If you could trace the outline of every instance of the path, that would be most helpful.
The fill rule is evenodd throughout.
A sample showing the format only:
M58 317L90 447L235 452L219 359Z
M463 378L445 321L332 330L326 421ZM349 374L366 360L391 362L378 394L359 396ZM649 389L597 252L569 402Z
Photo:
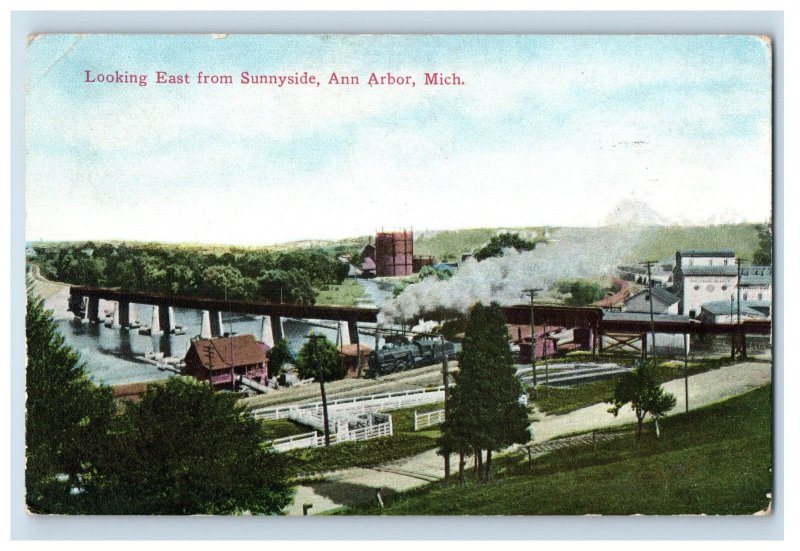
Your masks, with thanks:
M286 512L291 515L302 515L302 504L307 503L314 505L309 514L315 514L347 504L374 502L376 489L381 489L383 495L402 491L440 479L444 476L443 459L433 449L420 454L372 468L351 468L329 474L324 481L304 484L298 487L295 502ZM764 362L743 362L688 377L690 410L711 404L768 384L771 380L772 364ZM562 415L547 415L532 424L532 430L537 444L565 434L635 423L635 415L628 407L624 408L616 418L608 413L609 404L597 404ZM662 387L676 396L677 403L671 414L685 412L684 379L666 382ZM450 458L452 472L457 468L457 457Z

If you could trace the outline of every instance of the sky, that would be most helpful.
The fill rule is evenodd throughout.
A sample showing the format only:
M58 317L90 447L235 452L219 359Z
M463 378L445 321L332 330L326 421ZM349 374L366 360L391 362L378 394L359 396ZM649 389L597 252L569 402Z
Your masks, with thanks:
M307 239L330 239L371 234L380 229L430 230L481 227L602 225L617 205L645 203L669 223L765 222L771 214L771 52L769 42L757 36L425 35L39 35L27 47L26 146L26 240L126 240L257 245ZM321 86L240 84L240 72L267 75L314 74ZM116 72L147 76L147 84L86 82L86 70L93 77ZM411 76L415 85L367 86L372 73ZM463 85L425 86L425 72L457 73ZM189 76L189 84L156 84L156 71ZM232 76L233 84L197 84L197 73ZM360 77L359 86L328 85L331 72Z

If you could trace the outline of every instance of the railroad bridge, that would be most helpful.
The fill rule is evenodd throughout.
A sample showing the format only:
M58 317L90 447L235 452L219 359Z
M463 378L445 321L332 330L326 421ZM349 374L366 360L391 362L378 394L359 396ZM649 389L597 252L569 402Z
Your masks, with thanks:
M358 343L358 323L377 323L379 310L374 308L364 308L337 306L312 306L254 301L226 300L146 292L134 292L115 289L80 286L70 286L70 310L76 312L82 309L84 300L88 300L86 315L90 321L99 322L99 299L116 302L115 323L123 327L130 327L135 320L135 304L153 305L153 331L172 332L175 328L173 307L203 310L203 332L212 337L222 336L222 311L263 316L271 327L272 336L276 341L283 337L281 318L316 320L328 320L347 323L350 342ZM697 321L656 320L653 324L648 320L604 319L602 307L576 307L545 305L533 305L533 311L536 323L571 328L582 327L591 329L594 343L602 342L603 334L620 334L643 335L651 331L672 334L731 335L739 350L744 353L744 335L769 335L772 329L771 320L750 320L729 324L710 324ZM528 305L502 307L509 324L526 325L531 321L531 309Z

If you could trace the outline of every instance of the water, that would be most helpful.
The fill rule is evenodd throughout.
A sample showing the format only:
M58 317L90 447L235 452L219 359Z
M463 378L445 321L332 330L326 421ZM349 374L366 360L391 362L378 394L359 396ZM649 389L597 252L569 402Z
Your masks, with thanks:
M72 320L70 315L60 315L56 322L68 345L78 351L90 375L96 382L112 385L165 379L175 374L170 370L161 371L156 366L137 359L136 356L144 356L147 352L160 351L166 356L184 357L190 345L190 339L201 333L202 311L175 307L174 311L176 324L184 326L186 333L182 335L162 335L154 336L140 335L137 329L109 328L102 323L96 324ZM313 331L336 343L337 332L332 321L308 322L284 318L283 327L290 349L295 355L307 341L304 337ZM224 331L240 334L250 333L261 341L261 316L223 313ZM144 325L149 325L152 317L152 306L136 304L136 319ZM374 349L374 337L362 334L359 342ZM111 311L113 303L100 300L101 317L105 310Z

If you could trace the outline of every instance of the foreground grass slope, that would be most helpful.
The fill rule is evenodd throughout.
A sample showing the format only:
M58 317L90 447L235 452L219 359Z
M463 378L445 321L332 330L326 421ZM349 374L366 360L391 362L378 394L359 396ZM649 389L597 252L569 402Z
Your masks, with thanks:
M632 435L594 447L590 445L554 452L535 460L531 466L520 456L499 459L496 479L487 484L469 482L463 486L434 484L393 497L384 510L373 507L340 511L345 514L435 515L455 514L566 515L599 514L613 515L648 514L750 514L768 507L767 493L772 492L771 413L771 387L764 387L725 402L661 420L662 438L656 439L650 427L638 444Z

